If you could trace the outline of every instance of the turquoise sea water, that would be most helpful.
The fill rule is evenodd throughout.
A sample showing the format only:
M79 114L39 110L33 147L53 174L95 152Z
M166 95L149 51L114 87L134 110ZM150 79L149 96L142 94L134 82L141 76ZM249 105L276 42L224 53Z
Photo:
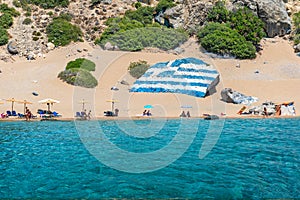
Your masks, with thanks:
M191 119L181 131L187 135L198 125L198 130L191 144L181 157L166 167L161 169L145 173L129 173L111 168L103 164L88 151L74 122L0 122L0 198L43 198L47 199L86 198L182 198L202 199L204 198L227 199L296 198L300 198L300 119L268 119L258 120L254 119L226 120L222 132L215 145L205 158L199 160L199 151L210 126L210 121ZM101 121L97 123L109 140L123 150L138 153L149 153L163 148L169 144L176 135L183 121L178 119L164 121L162 127L158 128L162 121L158 120L122 121ZM144 129L146 134L151 133L152 127L156 135L150 135L145 138L131 136L127 133L134 133ZM93 127L96 123L87 121L78 123L80 127ZM113 161L121 163L126 161L126 158L118 158L112 157ZM90 137L89 143L100 138ZM182 145L186 145L186 138L183 138ZM167 155L160 159L168 159ZM99 147L102 152L107 150ZM97 129L96 126L88 131Z

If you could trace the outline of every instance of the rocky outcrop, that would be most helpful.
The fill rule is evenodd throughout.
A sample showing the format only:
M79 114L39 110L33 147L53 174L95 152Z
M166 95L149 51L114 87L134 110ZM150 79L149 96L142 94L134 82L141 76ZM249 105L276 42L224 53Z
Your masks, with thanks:
M264 21L265 25L265 29L269 37L280 36L284 35L290 32L291 28L291 20L286 10L286 6L282 0L233 0L227 3L228 8L233 10L239 8L237 7L245 6L252 10L252 11ZM163 15L164 20L167 20L170 25L175 28L182 27L189 30L194 31L197 26L205 23L206 18L207 14L213 6L213 1L207 0L200 1L196 0L183 0L181 4L179 4L173 8L167 9Z
M291 20L287 13L285 3L281 0L234 0L232 3L234 7L243 6L250 8L253 12L257 14L257 16L263 20L265 24L265 29L269 37L273 37L278 35L282 36L290 32L291 30Z
M172 27L177 28L181 27L185 29L188 29L193 32L199 25L203 25L206 19L207 14L209 11L213 6L213 1L207 0L202 1L194 0L183 0L176 6L172 8L166 10L163 14L163 18L168 21L168 22Z

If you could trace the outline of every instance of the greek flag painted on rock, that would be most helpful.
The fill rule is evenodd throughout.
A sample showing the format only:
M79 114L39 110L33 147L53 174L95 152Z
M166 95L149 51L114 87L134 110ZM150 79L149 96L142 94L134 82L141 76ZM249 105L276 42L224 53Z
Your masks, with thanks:
M217 84L219 80L219 74L217 70L212 66L206 63L201 60L194 58L184 58L166 62L158 63L150 67L143 76L136 80L133 86L131 87L130 92L134 92L167 93L178 93L185 94L198 97L204 97L207 93L208 89L209 90Z

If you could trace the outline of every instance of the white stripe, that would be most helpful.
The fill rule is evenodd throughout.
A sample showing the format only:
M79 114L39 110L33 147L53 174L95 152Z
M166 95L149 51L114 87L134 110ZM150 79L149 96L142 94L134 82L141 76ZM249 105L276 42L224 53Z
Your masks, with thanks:
M154 81L158 82L163 81L178 82L183 83L196 83L211 84L212 82L212 80L196 79L180 78L165 77L161 78L163 77L142 77L137 80L139 81Z

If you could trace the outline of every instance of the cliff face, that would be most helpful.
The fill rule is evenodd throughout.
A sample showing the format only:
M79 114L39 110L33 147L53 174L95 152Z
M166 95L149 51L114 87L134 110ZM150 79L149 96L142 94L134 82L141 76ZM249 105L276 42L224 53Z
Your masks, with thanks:
M291 29L291 20L288 14L285 3L281 0L232 0L227 3L227 7L232 10L236 9L241 6L245 6L252 10L253 12L265 22L265 29L269 37L273 37L277 35L281 36L287 34ZM193 0L182 0L176 7L169 9L164 13L164 17L169 21L171 25L175 27L179 27L188 28L193 30L197 26L203 24L207 15L207 14L213 5L214 0L205 0L201 1Z
M103 31L107 27L103 24L108 18L123 15L128 10L134 9L133 3L138 1L149 4L153 6L157 4L159 0L104 0L99 4L91 7L91 0L71 0L68 8L58 8L47 10L42 9L31 4L32 13L29 17L33 22L27 26L22 23L26 17L25 12L20 8L15 8L21 12L21 16L17 17L14 21L14 25L9 31L11 39L10 41L14 40L19 55L27 56L33 54L47 53L49 49L46 44L48 43L46 32L47 25L51 23L52 19L62 13L70 13L73 17L72 22L80 27L84 34L84 39L89 42L93 42ZM266 23L265 28L269 37L273 37L277 35L283 35L287 33L291 30L291 20L290 16L294 13L300 11L300 2L296 0L226 0L226 6L232 10L244 5L249 8ZM181 27L193 31L200 25L204 25L207 14L213 6L216 0L175 0L178 6L168 9L158 17L161 21L165 21L172 26L176 28ZM7 55L7 48L3 46L0 49L0 55ZM6 3L13 8L12 0L2 0L2 3ZM49 15L50 11L53 15ZM35 33L39 33L38 37Z

